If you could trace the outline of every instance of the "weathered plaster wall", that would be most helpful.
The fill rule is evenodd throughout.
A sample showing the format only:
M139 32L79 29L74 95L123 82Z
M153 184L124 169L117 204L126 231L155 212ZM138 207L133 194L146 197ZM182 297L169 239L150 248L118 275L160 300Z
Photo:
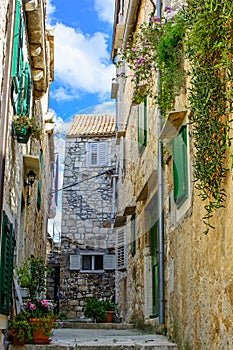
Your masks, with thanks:
M233 345L232 334L233 330L232 323L232 297L233 293L232 274L232 254L233 250L232 225L233 221L232 214L233 203L232 190L232 171L230 170L223 185L227 193L225 207L216 211L211 219L211 223L214 227L207 235L203 234L206 228L202 219L206 212L204 208L205 202L201 201L198 190L192 182L193 168L193 155L192 138L190 137L189 142L190 147L189 152L191 171L191 190L190 194L191 202L184 215L178 220L177 211L174 206L174 226L169 223L168 197L172 186L172 158L168 158L165 168L166 189L165 196L166 258L166 322L170 335L176 339L180 349L188 348L193 350L226 349L231 349ZM183 109L187 101L187 96L180 96L177 100L177 109ZM231 170L231 159L229 155L232 151L232 146L227 156L226 165ZM190 125L190 136L192 128Z
M169 210L169 197L172 198L173 182L172 147L171 142L164 143L164 171L165 191L164 200L165 226L165 318L169 336L177 341L180 349L204 350L215 349L233 349L233 344L232 308L233 300L232 263L233 244L232 225L233 194L232 189L232 170L228 174L225 181L226 197L226 208L218 209L211 219L211 223L215 227L207 236L203 234L205 227L201 219L205 213L204 206L193 183L193 155L191 125L190 130L189 149L190 165L190 195L182 214L177 211L173 202ZM152 173L156 173L157 155L157 112L150 104L149 125L149 140L146 148L142 155L137 154L137 118L136 107L131 106L132 88L131 78L119 80L118 101L121 101L118 117L123 126L128 122L124 139L125 149L125 168L123 172L124 176L118 182L118 214L123 215L126 206L135 203L137 222L136 226L137 244L136 254L132 258L131 249L130 215L126 219L125 230L127 237L128 260L127 271L118 272L119 289L118 298L122 313L126 320L141 320L147 323L150 319L152 298L151 293L151 255L150 248L151 244L148 232L150 225L147 214L157 190L157 181L151 183L150 189L141 201L137 201L140 192ZM147 17L151 5L151 1L142 1L138 17L139 23ZM176 100L174 110L185 110L188 105L188 95L182 94ZM232 166L230 156L227 161L230 170ZM163 5L171 5L171 1L166 1ZM189 123L187 118L183 123Z

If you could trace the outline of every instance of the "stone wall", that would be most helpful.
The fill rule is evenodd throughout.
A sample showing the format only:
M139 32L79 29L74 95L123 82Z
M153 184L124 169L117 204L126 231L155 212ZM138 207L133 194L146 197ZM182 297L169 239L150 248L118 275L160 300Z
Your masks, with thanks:
M215 227L209 231L208 235L204 235L205 226L202 219L205 213L204 207L206 203L201 201L193 181L193 171L194 151L192 141L192 129L187 115L182 124L188 125L189 191L188 200L178 209L173 200L173 173L172 140L163 142L164 150L164 227L165 243L164 247L165 279L165 326L168 330L168 336L176 341L180 350L188 349L192 350L233 349L233 320L232 316L233 304L232 259L233 246L232 223L233 198L232 185L232 170L228 172L224 182L226 197L225 208L218 209L211 219L211 224ZM117 296L120 310L124 319L146 324L156 324L158 319L153 319L152 300L152 243L150 237L150 227L158 218L156 210L157 203L156 199L158 184L156 177L157 151L157 110L153 104L149 104L149 140L143 154L139 154L137 148L137 120L136 107L131 105L132 91L131 76L127 79L118 79L119 86L117 100L120 105L118 115L119 125L127 125L125 137L120 138L125 147L124 159L125 163L121 170L122 176L118 182L118 200L117 207L119 216L123 218L126 208L130 205L135 205L136 222L136 254L132 257L131 250L131 215L127 216L124 223L117 230L124 228L127 239L126 245L128 262L126 270L117 272L118 291ZM188 105L188 94L181 94L177 99L173 110L178 111L186 109ZM148 15L148 9L151 5L151 1L142 1L138 16L139 22ZM226 163L228 168L232 169L231 154L233 150L232 144L226 152ZM118 161L121 166L122 148L118 147ZM166 1L165 5L170 5L170 1ZM148 188L143 187L147 182ZM133 73L128 70L127 74ZM188 91L188 80L186 92Z
M94 295L98 297L115 297L115 266L113 270L104 270L98 273L86 273L82 271L82 267L74 270L70 269L70 256L76 256L82 254L86 254L93 255L97 253L105 255L114 255L115 251L115 237L112 227L112 197L111 176L106 172L115 167L115 138L100 138L96 141L104 141L108 142L108 165L104 167L90 167L88 164L88 151L89 143L95 140L92 138L83 139L79 138L66 140L66 147L64 177L63 187L72 186L63 191L63 199L61 239L61 253L60 266L61 270L60 279L60 310L66 312L69 317L81 317L83 313L84 298Z
M13 117L16 112L13 106L13 101L20 101L19 96L21 89L13 90L14 83L13 82L11 69L13 66L13 51L14 33L13 33L16 10L15 9L16 1L1 0L0 3L0 87L1 113L0 117L1 131L1 147L0 145L1 161L0 167L4 177L3 200L3 209L9 221L12 225L15 242L15 248L14 253L10 257L15 265L20 265L23 259L32 255L39 255L45 258L46 252L47 222L47 216L49 204L49 196L51 180L50 173L50 169L51 153L48 149L48 135L43 134L43 117L48 109L48 89L44 91L46 98L35 101L34 97L33 81L30 93L30 107L26 115L35 117L41 127L42 135L40 141L30 138L26 144L19 143L13 130ZM24 29L22 44L22 52L25 62L31 62L28 39L27 22L21 27ZM43 176L42 197L41 209L37 207L38 191L38 179ZM26 186L27 176L29 170L33 170L37 175L33 186ZM44 167L41 166L41 173L35 169L39 163L34 162L39 155L42 148L44 156ZM0 315L0 330L8 328L8 315ZM2 266L5 266L5 261L4 250L1 246L2 242L0 231L0 251L4 254L1 256ZM20 2L22 11L21 15L25 21L24 2ZM13 315L15 304L13 300L12 307L9 313ZM12 278L11 274L7 274L7 279L10 285ZM33 158L33 165L25 161L26 157L28 160ZM38 32L38 36L42 36L39 40L44 41L43 34ZM10 292L1 294L1 303L3 302L2 297ZM2 341L2 337L0 333L0 348ZM2 271L2 276L6 275L6 271ZM45 73L44 78L48 78ZM48 59L46 63L50 64ZM48 58L45 53L44 57ZM44 21L44 17L40 19Z
M202 220L205 212L204 207L205 203L201 201L198 195L198 191L194 188L192 192L192 205L181 220L177 221L175 228L167 230L166 257L167 264L166 275L166 320L170 334L174 337L182 350L185 345L194 350L204 349L229 349L233 347L232 335L233 331L232 324L233 295L232 270L232 254L233 248L232 229L232 217L231 213L233 208L232 191L232 177L230 172L225 181L227 194L226 203L226 208L218 209L211 219L211 224L215 227L206 235L204 234L205 226Z

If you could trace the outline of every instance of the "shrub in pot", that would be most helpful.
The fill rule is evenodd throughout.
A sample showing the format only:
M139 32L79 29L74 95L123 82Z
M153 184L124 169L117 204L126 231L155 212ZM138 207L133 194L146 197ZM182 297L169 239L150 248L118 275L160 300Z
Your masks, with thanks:
M90 318L94 321L97 322L101 322L101 321L106 319L107 313L105 308L102 302L95 297L90 297L86 299L84 309L84 316Z

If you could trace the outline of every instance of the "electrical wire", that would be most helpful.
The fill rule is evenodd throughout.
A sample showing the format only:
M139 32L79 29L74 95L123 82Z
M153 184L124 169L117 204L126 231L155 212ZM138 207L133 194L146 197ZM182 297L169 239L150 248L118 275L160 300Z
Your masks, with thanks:
M113 168L114 169L110 169L103 172L99 174L93 176L86 179L81 180L75 183L68 185L57 190L51 191L51 193L55 193L60 191L65 190L69 188L77 185L86 181L88 181L94 178L96 178L105 174L112 175L112 174L115 169Z

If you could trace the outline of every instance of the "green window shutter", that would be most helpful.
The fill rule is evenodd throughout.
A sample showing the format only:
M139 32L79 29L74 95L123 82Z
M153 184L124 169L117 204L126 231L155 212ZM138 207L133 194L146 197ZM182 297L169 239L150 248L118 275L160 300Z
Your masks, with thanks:
M3 211L2 226L2 238L1 247L0 270L0 277L1 281L0 286L0 313L5 315L9 315L11 306L12 286L13 268L14 246L14 242L13 229L12 225L9 221L7 215Z
M187 142L187 127L183 126L179 134L173 141L173 168L174 190L174 199L178 207L180 207L188 197L188 175Z
M139 149L144 148L147 144L147 128L148 130L147 119L147 98L145 98L143 102L138 106L138 139Z
M23 110L22 114L25 115L29 116L30 112L30 108L31 90L31 77L29 64L27 61L25 64L24 82L24 86L23 101Z
M22 110L22 106L23 100L22 102L23 76L24 63L23 50L23 45L24 25L23 18L21 10L21 5L20 0L17 0L16 3L15 25L14 32L14 45L13 49L12 70L13 90L12 101L14 106L14 110L16 114L21 114Z
M136 216L134 213L131 218L131 254L134 255L136 254Z
M17 0L16 5L15 25L14 30L14 47L13 52L12 71L12 77L14 77L17 75L18 69L17 70L18 64L19 47L18 42L19 44L20 23L20 2L21 1Z
M24 72L22 63L20 63L20 73L18 79L18 90L17 103L16 114L18 115L22 115L23 96L24 76Z

